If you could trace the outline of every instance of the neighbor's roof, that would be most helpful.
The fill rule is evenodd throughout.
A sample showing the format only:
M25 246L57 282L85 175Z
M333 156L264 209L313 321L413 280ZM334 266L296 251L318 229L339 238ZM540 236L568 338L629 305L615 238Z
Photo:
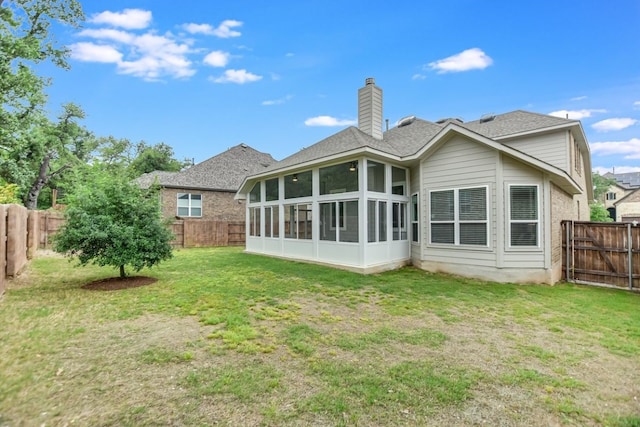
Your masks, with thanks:
M609 172L603 175L603 177L608 178L615 179L617 184L621 187L625 189L632 189L640 187L640 172L618 173L620 174L609 173Z
M141 187L147 187L153 183L156 178L161 186L171 188L187 188L237 192L246 176L261 173L270 165L276 162L270 154L260 152L244 144L240 144L219 154L180 172L165 172L157 171L142 175L137 181Z
M383 133L383 140L376 139L352 126L345 129L266 168L261 172L270 172L344 153L363 148L368 148L400 158L404 158L414 155L451 122L480 135L493 139L499 139L522 134L565 126L574 126L580 122L541 114L518 110L512 112L494 116L490 121L479 120L465 123L457 119L449 119L432 122L416 118L408 125L395 127Z

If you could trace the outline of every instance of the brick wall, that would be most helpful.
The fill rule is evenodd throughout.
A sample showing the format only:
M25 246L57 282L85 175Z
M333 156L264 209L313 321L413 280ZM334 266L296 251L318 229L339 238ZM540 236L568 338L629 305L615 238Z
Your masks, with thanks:
M578 220L577 205L572 196L568 194L553 184L551 186L551 224L552 246L552 265L562 261L562 220ZM588 221L588 218L581 218Z
M225 221L245 221L245 205L243 200L234 200L235 193L231 192L206 191L200 190L169 189L162 189L161 199L163 216L167 218L175 218L177 215L177 197L178 193L185 193L198 194L202 195L202 219L206 220Z

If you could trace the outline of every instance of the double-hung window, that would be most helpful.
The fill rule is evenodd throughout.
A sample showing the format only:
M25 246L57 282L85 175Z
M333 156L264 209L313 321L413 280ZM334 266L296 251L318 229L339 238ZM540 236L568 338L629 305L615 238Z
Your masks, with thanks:
M539 243L539 212L538 189L538 185L509 185L509 209L510 207L509 219L510 247L537 247Z
M181 193L177 193L177 216L184 217L202 217L202 194Z
M430 242L440 244L488 246L488 235L489 231L488 220L488 191L487 186L482 187L464 188L434 191L430 191Z

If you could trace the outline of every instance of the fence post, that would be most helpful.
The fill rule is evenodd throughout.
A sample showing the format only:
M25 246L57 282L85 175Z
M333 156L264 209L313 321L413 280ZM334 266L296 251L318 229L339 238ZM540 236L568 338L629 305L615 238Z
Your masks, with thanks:
M571 266L571 247L570 243L571 239L571 231L572 227L570 227L573 223L573 221L569 222L570 221L565 221L565 237L566 241L565 248L565 254L566 258L565 262L566 270L566 279L569 283L572 279L570 276Z
M629 283L629 289L632 290L633 288L633 264L632 260L633 254L633 250L632 233L631 229L632 225L631 223L627 223L627 227L628 251L628 261Z

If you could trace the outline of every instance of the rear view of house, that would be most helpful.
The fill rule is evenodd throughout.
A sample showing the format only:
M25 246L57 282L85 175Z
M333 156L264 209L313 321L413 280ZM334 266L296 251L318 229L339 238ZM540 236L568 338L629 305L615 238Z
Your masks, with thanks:
M499 281L554 283L560 279L562 262L561 221L566 219L587 220L592 193L590 155L581 122L523 111L487 116L469 123L458 119L445 119L434 122L408 116L391 129L383 131L383 92L370 77L358 92L358 127L349 127L246 178L235 198L247 199L246 218L247 224L246 251L331 265L365 273L382 271L408 264L430 271L439 271Z

